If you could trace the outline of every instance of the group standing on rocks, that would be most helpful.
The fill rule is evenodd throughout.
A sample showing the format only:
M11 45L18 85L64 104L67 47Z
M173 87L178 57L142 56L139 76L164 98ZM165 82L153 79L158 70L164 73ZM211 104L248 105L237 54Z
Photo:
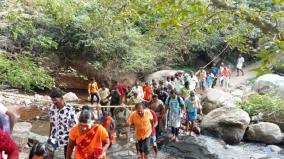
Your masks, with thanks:
M152 146L156 157L158 152L156 140L170 128L171 132L170 140L174 142L179 142L180 129L184 129L187 135L192 136L201 132L198 126L198 121L202 115L202 108L200 100L201 94L206 93L207 89L214 88L218 82L227 91L231 74L228 67L221 63L218 68L215 64L209 71L202 68L196 73L190 72L189 74L178 71L175 75L167 77L165 81L161 79L154 79L143 84L136 82L133 87L126 87L123 83L115 82L108 89L106 83L101 84L101 89L95 78L91 78L88 87L88 93L90 98L91 106L83 106L80 113L76 113L75 108L65 102L63 98L64 92L58 88L54 88L50 94L53 104L50 108L48 113L50 120L49 138L47 142L34 145L29 155L29 159L42 159L53 158L53 152L59 147L64 147L64 155L66 159L71 159L74 147L75 147L75 159L89 159L93 158L102 159L106 158L106 153L116 139L125 134L128 145L130 141L130 127L133 125L135 129L135 139L137 154L137 158L147 159ZM13 128L14 118L4 106L0 105L0 151L4 151L11 159L17 158L18 152L19 151L10 137ZM243 73L242 69L244 60L241 55L238 60L237 69ZM102 115L93 113L95 109L102 111ZM135 105L135 107L128 107L125 105ZM10 144L3 144L3 141ZM2 158L0 153L0 159Z

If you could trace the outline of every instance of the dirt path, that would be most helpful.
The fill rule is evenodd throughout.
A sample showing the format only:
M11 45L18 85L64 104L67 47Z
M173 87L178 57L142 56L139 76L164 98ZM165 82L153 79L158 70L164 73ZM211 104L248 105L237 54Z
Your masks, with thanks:
M259 67L259 63L257 63L247 66L243 69L244 71L244 76L237 76L237 72L236 70L232 72L232 76L230 80L230 83L234 85L234 86L238 86L245 83L248 80L255 78L257 75L257 73L251 70L254 68Z

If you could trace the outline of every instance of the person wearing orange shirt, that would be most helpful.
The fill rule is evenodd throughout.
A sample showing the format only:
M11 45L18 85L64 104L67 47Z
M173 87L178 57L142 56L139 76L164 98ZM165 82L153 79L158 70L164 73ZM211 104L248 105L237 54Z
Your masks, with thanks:
M137 145L136 145L138 149L142 159L148 159L148 155L150 152L149 148L150 146L150 138L152 131L154 128L153 117L150 111L144 109L144 105L141 103L139 103L135 105L135 111L131 113L127 121L128 125L132 125L133 124L135 128L135 136L137 141L138 141Z
M79 124L78 124L71 128L69 136L69 142L67 150L67 159L71 159L72 153L75 146L76 146L75 153L75 159L106 159L106 152L110 144L108 132L107 131L102 125L94 124L95 118L91 110L90 110L88 106L87 108L83 109L79 117Z
M91 98L90 100L91 104L93 104L94 98L95 95L97 99L96 101L99 105L100 101L100 98L98 92L99 89L97 83L93 77L92 79L91 77L90 82L88 85L88 93Z
M149 101L152 99L153 91L152 87L151 86L148 82L146 82L144 88L143 86L144 96L144 100Z

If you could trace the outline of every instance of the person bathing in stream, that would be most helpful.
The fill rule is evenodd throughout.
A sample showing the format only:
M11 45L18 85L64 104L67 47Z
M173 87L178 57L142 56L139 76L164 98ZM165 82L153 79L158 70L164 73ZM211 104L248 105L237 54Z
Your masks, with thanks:
M191 136L192 131L196 131L198 135L200 132L200 131L196 124L198 123L196 123L198 116L198 109L200 109L200 113L202 116L202 110L199 99L198 99L193 91L191 91L189 97L188 96L185 100L185 105L187 113L186 118L187 116L187 121L186 130L187 134ZM190 127L189 131L188 133L188 129Z

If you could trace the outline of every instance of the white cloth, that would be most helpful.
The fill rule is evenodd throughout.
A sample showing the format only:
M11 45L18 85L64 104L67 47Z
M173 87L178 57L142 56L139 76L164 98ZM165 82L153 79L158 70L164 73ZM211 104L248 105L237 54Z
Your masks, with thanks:
M244 58L243 57L239 57L237 63L237 67L238 69L242 69L244 61Z
M139 98L144 99L144 92L142 87L140 86L136 86L138 87L134 86L131 91L132 93L135 92L137 93Z
M191 91L195 89L198 82L198 80L196 76L191 77L190 75L188 78L189 83L190 87L189 85Z
M7 107L5 107L1 102L0 105L0 112L4 114L6 114L7 110L8 111Z

